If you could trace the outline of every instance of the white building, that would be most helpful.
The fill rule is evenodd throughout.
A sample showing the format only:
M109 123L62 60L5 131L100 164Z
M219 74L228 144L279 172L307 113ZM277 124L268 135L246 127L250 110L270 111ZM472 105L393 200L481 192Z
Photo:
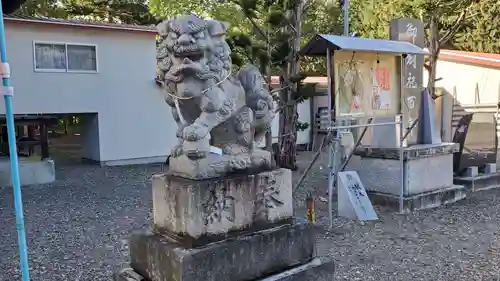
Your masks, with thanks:
M8 58L11 68L12 84L16 90L13 100L14 114L87 114L83 136L83 157L98 161L105 165L113 165L164 161L174 143L176 125L171 115L171 110L165 103L161 91L154 81L156 60L155 40L156 32L154 28L135 26L48 19L42 18L20 18L8 16L5 20ZM0 113L5 114L5 108L1 106Z
M456 98L458 103L463 105L482 104L495 104L499 102L498 97L500 89L500 54L494 54L470 52L450 50L441 50L437 66L437 78L442 78L436 84L436 86L445 88L450 93L456 92ZM424 80L427 81L427 71L424 71Z

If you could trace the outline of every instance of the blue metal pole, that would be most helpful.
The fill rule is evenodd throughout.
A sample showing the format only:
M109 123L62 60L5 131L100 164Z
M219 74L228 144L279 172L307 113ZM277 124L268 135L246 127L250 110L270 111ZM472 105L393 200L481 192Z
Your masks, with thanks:
M18 239L20 259L22 281L30 281L29 273L28 256L26 238L24 226L24 221L22 197L19 175L19 169L15 133L15 127L11 92L6 91L6 89L10 89L10 73L2 73L3 91L5 104L7 125L10 160L12 183L14 191L14 195L16 218L16 226L18 234ZM2 0L0 0L0 57L3 71L10 69L3 67L7 63L6 44L5 31L2 5Z

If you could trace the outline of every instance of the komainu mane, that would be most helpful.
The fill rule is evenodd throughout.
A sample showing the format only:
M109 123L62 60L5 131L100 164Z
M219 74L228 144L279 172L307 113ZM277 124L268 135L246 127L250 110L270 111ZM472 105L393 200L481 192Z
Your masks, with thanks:
M236 74L232 74L231 51L225 40L228 24L214 20L205 20L193 15L184 15L159 23L158 30L161 40L157 50L158 68L160 72L158 79L162 82L165 92L165 100L172 108L172 114L178 126L177 133L178 142L172 151L169 169L171 173L190 178L209 178L223 175L237 170L269 168L271 164L271 157L270 153L257 147L274 118L273 101L271 94L267 90L258 68L252 65L245 66Z

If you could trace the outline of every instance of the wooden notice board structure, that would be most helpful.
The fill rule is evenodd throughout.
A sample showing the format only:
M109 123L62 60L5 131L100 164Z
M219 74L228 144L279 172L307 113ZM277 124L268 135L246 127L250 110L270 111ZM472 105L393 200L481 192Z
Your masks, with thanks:
M339 131L371 127L389 126L393 129L397 127L400 152L401 171L403 174L403 142L405 137L404 124L408 123L401 107L410 97L404 97L401 90L407 81L403 81L401 74L402 64L408 55L428 55L426 51L408 42L322 34L318 34L299 51L302 56L326 57L328 81L330 131L334 133L336 140L335 144L339 144ZM333 186L337 181L338 172L345 166L337 164L336 157L339 146L330 144L330 166L332 170L329 176L329 192L330 226L333 222L332 211L332 200ZM371 123L366 121L375 118L382 120L391 116L390 122L379 122ZM403 189L401 189L400 204L400 211L403 207Z

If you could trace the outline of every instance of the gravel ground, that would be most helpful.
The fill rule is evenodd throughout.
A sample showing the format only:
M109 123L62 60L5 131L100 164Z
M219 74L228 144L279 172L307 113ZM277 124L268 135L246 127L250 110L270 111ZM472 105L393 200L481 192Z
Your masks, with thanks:
M496 235L500 228L500 190L491 190L486 192L474 194L467 199L448 207L430 211L423 211L403 216L392 214L387 210L376 208L381 221L363 224L339 218L335 219L333 229L328 229L327 203L317 199L317 216L319 228L318 253L331 255L338 261L334 280L499 280L500 242ZM23 195L32 281L92 281L109 280L109 276L119 268L127 266L128 256L127 240L131 231L150 226L151 192L148 183L150 176L161 169L159 165L106 168L84 165L65 165L57 170L57 181L53 184L23 187ZM0 188L0 280L19 280L17 245L11 188ZM317 197L325 197L326 174L320 163L314 168L297 195L296 210L298 216L304 216L305 194L310 191ZM296 179L312 157L309 152L299 155L299 171L293 175Z
M476 280L487 281L500 280L500 190L490 190L483 192L470 194L468 198L452 205L431 210L421 211L406 215L397 215L384 208L375 207L380 220L376 222L361 223L337 217L333 220L333 228L329 229L328 212L327 203L317 199L317 222L321 229L317 246L319 255L332 255L336 261L335 280L396 280L400 281L413 280L452 281L465 280L469 281ZM296 209L301 215L303 211L303 197L307 188L327 186L327 170L319 168L327 161L318 161L307 180L304 187L299 194L302 198L297 203ZM316 198L326 198L326 193L322 190L311 190ZM310 155L303 157L311 159Z
M149 226L151 205L151 190L147 186L149 177L154 173L160 171L160 166L147 166L106 168L79 165L59 169L57 175L58 180L52 184L24 187L23 192L26 230L32 281L108 281L111 274L119 268L126 265L128 258L127 240L131 231ZM4 187L0 192L0 238L0 280L19 280L17 244L12 189Z

